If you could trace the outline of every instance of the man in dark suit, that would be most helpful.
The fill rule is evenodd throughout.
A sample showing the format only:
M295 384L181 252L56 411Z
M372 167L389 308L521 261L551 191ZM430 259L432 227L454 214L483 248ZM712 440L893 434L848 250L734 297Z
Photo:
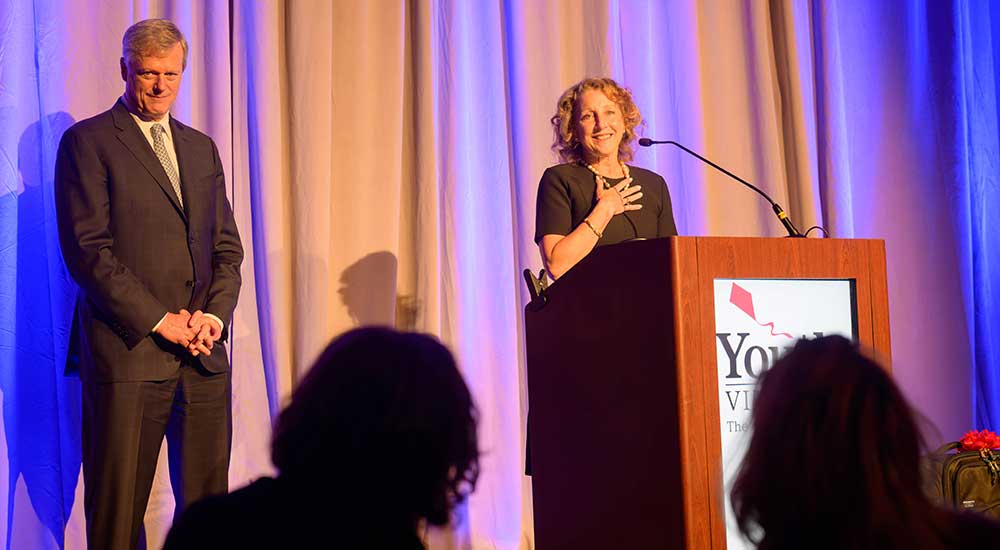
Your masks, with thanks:
M60 241L67 268L80 287L71 344L79 353L84 399L82 443L88 547L103 549L136 547L163 437L168 439L171 479L179 513L187 504L207 495L226 492L231 438L231 377L224 343L239 291L243 251L226 192L222 166L215 143L207 136L174 120L169 112L179 90L189 47L177 27L168 20L143 20L125 32L121 68L126 91L110 110L74 125L63 135L57 158L55 185Z

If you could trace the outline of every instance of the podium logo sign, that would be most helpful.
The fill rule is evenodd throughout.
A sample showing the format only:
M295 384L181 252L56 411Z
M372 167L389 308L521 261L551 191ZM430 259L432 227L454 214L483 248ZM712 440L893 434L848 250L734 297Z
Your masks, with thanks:
M718 400L725 495L727 546L730 550L754 547L739 534L730 506L729 491L749 440L750 423L758 378L800 338L834 334L840 334L856 340L857 328L854 280L776 279L715 279L714 284L714 305L718 379Z

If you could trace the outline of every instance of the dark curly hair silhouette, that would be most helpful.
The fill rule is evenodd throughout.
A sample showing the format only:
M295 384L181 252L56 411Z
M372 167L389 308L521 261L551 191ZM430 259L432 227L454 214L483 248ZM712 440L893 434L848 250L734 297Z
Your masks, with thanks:
M886 371L861 353L852 342L840 336L830 336L801 341L761 377L753 414L752 435L748 450L731 491L733 509L741 531L763 549L936 549L995 545L1000 527L983 518L936 508L922 492L920 458L923 444L913 410Z
M273 440L272 459L282 476L292 481L315 485L318 476L333 476L337 487L356 489L360 494L393 495L391 501L381 501L382 514L390 514L440 525L448 523L450 510L472 490L478 477L478 456L475 409L469 392L448 349L430 335L398 332L384 328L356 328L333 341L321 354L293 394L291 402L280 415Z
M231 494L206 499L190 507L174 524L164 548L266 547L356 549L367 548L423 549L418 530L422 524L448 525L453 511L474 489L479 473L476 408L450 351L434 337L384 328L361 328L346 333L329 343L293 393L290 402L277 419L272 444L272 459L279 472L277 479L263 478Z

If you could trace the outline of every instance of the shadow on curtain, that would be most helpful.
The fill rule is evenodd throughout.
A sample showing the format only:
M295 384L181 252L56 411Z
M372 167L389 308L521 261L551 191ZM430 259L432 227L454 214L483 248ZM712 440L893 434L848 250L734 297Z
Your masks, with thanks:
M67 369L67 346L75 286L66 275L58 248L54 210L52 199L54 159L59 137L75 121L68 113L58 112L46 116L28 126L21 135L18 144L17 167L20 183L19 192L7 194L3 201L14 202L11 219L16 219L16 242L4 251L16 250L14 296L15 311L13 367L0 370L0 390L3 396L3 422L7 444L7 548L17 548L35 537L30 532L42 527L46 538L63 547L64 531L72 510L81 461L80 389L78 378L64 376Z

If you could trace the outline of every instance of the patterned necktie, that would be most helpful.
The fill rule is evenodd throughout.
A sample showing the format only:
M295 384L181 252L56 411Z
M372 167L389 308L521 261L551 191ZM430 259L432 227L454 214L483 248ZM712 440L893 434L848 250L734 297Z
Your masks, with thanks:
M181 192L179 175L176 168L170 158L166 148L163 136L166 130L159 124L153 124L151 130L153 141L154 151L161 164L164 169L177 196L180 206L183 207L183 200Z

